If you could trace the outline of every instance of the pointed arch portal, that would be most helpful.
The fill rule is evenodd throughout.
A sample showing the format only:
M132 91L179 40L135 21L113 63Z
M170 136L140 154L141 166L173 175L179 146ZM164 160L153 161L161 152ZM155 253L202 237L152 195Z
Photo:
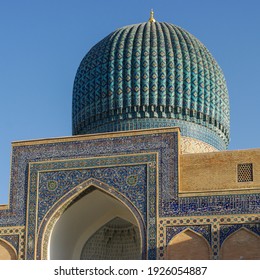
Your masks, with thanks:
M65 260L74 259L140 259L145 258L142 248L144 248L144 229L141 217L139 213L129 201L104 184L96 180L91 179L77 187L78 194L67 198L64 211L64 203L61 205L54 205L50 212L51 216L46 225L42 225L43 238L37 240L42 240L41 249L41 259L61 259Z

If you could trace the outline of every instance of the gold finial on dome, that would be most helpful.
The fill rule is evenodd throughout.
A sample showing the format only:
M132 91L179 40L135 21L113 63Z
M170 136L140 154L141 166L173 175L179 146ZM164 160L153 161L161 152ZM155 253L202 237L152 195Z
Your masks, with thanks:
M149 21L149 22L153 23L151 22L156 22L156 20L154 18L154 14L153 9L151 9Z

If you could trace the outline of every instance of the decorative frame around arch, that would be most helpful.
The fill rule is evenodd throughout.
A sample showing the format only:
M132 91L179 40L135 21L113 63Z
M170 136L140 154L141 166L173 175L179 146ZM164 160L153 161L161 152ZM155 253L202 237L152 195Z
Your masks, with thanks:
M25 259L30 260L37 259L41 259L41 245L39 241L43 236L40 230L40 225L48 220L46 215L53 206L58 202L62 204L66 202L67 195L71 195L77 192L77 187L89 179L96 180L108 185L107 190L112 191L120 200L129 205L126 199L127 197L139 212L146 227L146 242L144 255L151 259L156 258L156 219L157 210L158 168L158 155L155 151L151 153L145 153L122 155L109 156L86 158L81 158L62 160L55 160L29 163L29 169L27 207L26 246L26 255Z
M103 191L118 200L126 206L133 215L137 221L138 226L141 240L141 245L142 259L145 259L147 254L146 249L146 231L145 224L140 213L136 207L132 204L130 200L121 194L112 187L100 181L93 178L90 178L76 187L66 194L58 201L55 204L48 212L45 216L42 223L39 227L39 232L37 242L37 259L48 259L48 246L52 230L58 220L62 215L66 209L72 202L76 198L84 191L90 187L94 187Z

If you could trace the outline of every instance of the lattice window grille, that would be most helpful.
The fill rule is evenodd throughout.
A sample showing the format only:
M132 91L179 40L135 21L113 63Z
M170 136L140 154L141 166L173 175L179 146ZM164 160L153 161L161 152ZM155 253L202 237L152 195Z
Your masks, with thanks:
M248 182L253 181L253 164L251 163L246 163L244 164L238 164L237 169L237 178L238 182Z

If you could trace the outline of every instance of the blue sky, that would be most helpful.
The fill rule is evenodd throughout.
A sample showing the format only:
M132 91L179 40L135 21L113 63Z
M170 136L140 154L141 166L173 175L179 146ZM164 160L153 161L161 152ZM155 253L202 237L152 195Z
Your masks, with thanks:
M115 29L123 26L148 21L150 9L154 9L156 20L172 23L182 27L197 37L208 48L223 70L226 78L230 96L231 114L231 141L228 149L244 149L260 147L260 127L259 123L260 89L259 85L260 79L260 0L254 0L196 0L95 0L11 0L0 2L0 95L1 99L0 122L0 204L8 203L11 148L11 141L64 136L71 136L71 107L73 82L77 68L82 58L92 46Z

